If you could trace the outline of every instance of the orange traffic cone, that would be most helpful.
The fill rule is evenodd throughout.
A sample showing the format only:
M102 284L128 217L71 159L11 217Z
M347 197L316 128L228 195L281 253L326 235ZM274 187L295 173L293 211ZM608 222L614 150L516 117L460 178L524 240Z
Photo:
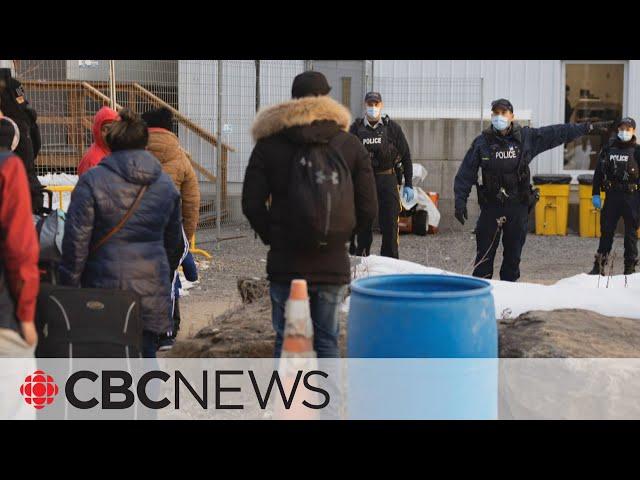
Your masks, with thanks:
M313 349L313 328L310 313L310 307L306 280L293 280L291 283L290 295L285 306L285 323L284 338L281 358L315 357L315 352Z
M316 403L315 394L309 391L304 387L302 379L307 372L317 369L317 362L316 353L313 348L313 325L311 320L309 299L306 280L292 280L290 294L285 306L285 321L284 338L279 369L279 375L282 381L287 396L292 392L297 380L296 393L289 409L285 408L284 402L279 402L274 416L279 419L311 419L316 418L315 410L305 407L302 402Z

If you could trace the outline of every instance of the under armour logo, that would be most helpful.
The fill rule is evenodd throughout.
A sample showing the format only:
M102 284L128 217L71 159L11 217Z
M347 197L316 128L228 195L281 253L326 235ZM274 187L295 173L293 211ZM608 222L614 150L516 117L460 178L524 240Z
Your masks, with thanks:
M317 171L316 172L316 183L321 184L325 182L327 178L326 177L323 171L319 170Z
M312 167L312 163L311 161L307 161L305 157L302 157L300 161L300 163L302 166L306 166L310 168Z

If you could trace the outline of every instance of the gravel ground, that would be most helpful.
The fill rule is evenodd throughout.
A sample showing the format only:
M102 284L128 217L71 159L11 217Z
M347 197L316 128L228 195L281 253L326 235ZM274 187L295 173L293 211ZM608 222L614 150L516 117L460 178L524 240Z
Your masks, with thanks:
M213 242L215 231L204 232L198 236L198 247L208 250L213 256L212 261L204 261L202 256L197 256L200 280L180 301L183 324L179 339L191 338L202 328L211 324L214 318L241 304L237 288L237 278L242 277L265 277L267 249L248 226L227 227L222 230L222 238L228 238L217 245ZM597 239L572 235L564 237L546 237L530 234L524 248L521 266L522 275L521 281L550 284L560 279L584 272L591 268L594 253L597 247ZM475 238L469 226L460 231L448 230L424 237L402 234L400 242L400 257L406 260L459 273L471 274L475 252ZM622 273L622 239L618 238L614 244L616 255L615 272ZM495 278L499 272L502 247L499 247L495 265ZM376 233L372 250L379 253L381 236Z
M580 273L591 268L598 241L594 238L583 238L576 235L561 237L548 237L529 234L523 250L521 268L522 276L521 281L544 283L552 283L562 278ZM210 274L216 273L211 286L218 292L236 292L236 277L241 276L265 276L267 249L248 227L243 226L222 230L222 237L243 236L243 238L227 240L220 242L216 251L213 243L206 241L197 245L205 248L210 247L210 252L214 256ZM400 235L400 258L406 260L459 273L471 274L475 253L475 238L470 227L460 231L449 230L422 237L411 235ZM614 252L617 246L615 271L622 270L622 239L618 238L614 244ZM375 233L372 252L380 252L381 236ZM502 246L499 246L495 265L495 277L497 278L500 266Z

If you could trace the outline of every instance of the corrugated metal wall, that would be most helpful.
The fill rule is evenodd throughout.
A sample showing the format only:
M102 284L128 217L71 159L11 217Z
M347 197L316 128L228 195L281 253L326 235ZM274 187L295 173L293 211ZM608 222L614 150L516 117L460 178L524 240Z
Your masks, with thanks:
M564 106L562 98L564 86L561 61L557 60L420 60L416 61L400 60L375 60L374 76L457 78L462 77L484 77L483 94L487 105L495 98L504 97L510 99L514 105L516 117L519 110L531 110L531 126L538 126L563 122ZM562 167L562 146L537 157L532 166L533 173L558 173ZM489 116L489 107L484 115Z

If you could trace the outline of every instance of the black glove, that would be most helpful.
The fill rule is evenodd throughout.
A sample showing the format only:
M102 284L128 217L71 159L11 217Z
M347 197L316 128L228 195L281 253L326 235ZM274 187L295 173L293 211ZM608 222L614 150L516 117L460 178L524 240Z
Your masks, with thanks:
M455 217L463 226L464 224L466 219L468 219L467 209L466 206L462 206L464 207L456 207L455 212Z
M598 122L590 123L589 129L589 133L595 130L599 130L606 131L610 129L614 122L612 121L608 121L604 122Z

